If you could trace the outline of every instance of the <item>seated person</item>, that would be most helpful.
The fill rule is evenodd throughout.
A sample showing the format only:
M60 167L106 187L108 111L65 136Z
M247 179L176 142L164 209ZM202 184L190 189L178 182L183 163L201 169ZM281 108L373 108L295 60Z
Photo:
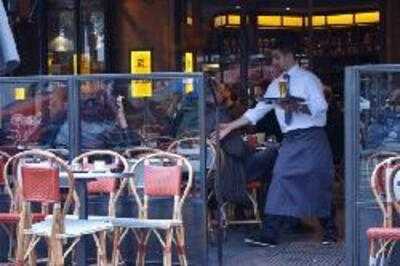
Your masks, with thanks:
M232 118L232 119L236 119L240 117L246 110L245 106L244 106L240 103L239 98L237 94L234 90L232 86L229 86L228 84L220 83L218 89L221 96L221 100L220 104L223 104L229 113Z
M92 97L84 100L81 109L81 149L96 149L113 148L123 146L131 146L140 145L141 139L138 134L128 129L128 126L123 114L120 110L116 115L111 111L112 109L105 105L96 97ZM60 148L64 148L69 146L69 141L68 134L69 136L68 122L65 121L58 133L54 142L55 147Z
M48 96L48 109L47 111L48 115L46 123L46 126L41 128L41 145L50 147L54 147L54 142L59 131L61 127L67 119L67 106L68 102L67 91L66 85L61 83L53 83L49 85L51 92Z
M244 204L248 201L247 194L247 182L256 179L264 180L269 176L277 154L277 149L267 149L258 152L252 153L246 143L244 142L240 131L234 131L220 142L223 158L220 173L220 177L215 179L215 184L217 199L221 202L229 201L235 203ZM233 120L231 115L226 106L222 105L223 97L220 89L216 91L215 100L210 87L217 88L219 87L212 83L205 87L206 103L205 111L206 123L206 135L209 136L216 128L217 113L219 114L218 119L220 123L226 123ZM269 165L262 160L270 160Z

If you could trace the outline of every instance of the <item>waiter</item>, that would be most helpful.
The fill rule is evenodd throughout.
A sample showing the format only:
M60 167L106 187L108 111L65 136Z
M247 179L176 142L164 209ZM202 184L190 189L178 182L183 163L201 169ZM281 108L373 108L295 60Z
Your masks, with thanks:
M323 94L323 89L320 80L312 73L299 67L295 58L295 41L289 37L275 41L272 51L272 64L281 69L282 74L269 85L264 97L269 98L277 98L281 96L279 85L283 78L287 81L288 95L304 99L304 101L279 100L273 103L268 104L262 101L253 108L248 110L238 119L230 123L221 125L220 136L221 140L234 130L249 124L255 125L268 112L274 110L280 127L284 135L282 143L273 171L272 181L266 199L264 226L261 234L245 239L246 243L255 246L272 246L277 244L280 228L282 224L282 216L289 216L301 218L306 217L318 217L324 230L322 244L336 242L336 230L331 213L332 190L333 180L333 165L331 151L324 128L326 124L326 115L328 106Z

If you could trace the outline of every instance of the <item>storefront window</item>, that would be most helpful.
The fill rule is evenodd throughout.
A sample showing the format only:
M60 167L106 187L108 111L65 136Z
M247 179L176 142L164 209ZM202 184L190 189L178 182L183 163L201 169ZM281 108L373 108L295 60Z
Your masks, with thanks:
M105 72L105 27L104 2L100 0L64 1L48 0L47 28L48 32L48 74L70 74L79 73L84 74ZM80 7L76 8L78 3L80 3Z
M52 7L54 1L50 1L50 6L47 19L48 31L48 74L70 74L74 73L74 55L76 52L76 42L77 36L75 22L76 24L76 15L73 5L57 6Z
M85 0L87 1L82 1L81 16L81 33L83 46L82 47L80 70L81 74L98 73L105 71L105 20L103 1Z

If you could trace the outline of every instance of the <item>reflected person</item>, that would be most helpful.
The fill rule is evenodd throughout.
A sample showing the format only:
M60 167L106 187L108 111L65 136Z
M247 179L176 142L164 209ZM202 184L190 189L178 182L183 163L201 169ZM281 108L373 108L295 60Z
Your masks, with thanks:
M140 145L140 138L135 132L129 132L126 121L123 120L124 118L123 114L118 113L114 115L107 106L103 105L94 97L84 100L81 106L81 149L100 149ZM65 122L58 133L54 144L57 147L63 147L65 148L69 146L68 129L68 123ZM115 120L110 118L115 117Z

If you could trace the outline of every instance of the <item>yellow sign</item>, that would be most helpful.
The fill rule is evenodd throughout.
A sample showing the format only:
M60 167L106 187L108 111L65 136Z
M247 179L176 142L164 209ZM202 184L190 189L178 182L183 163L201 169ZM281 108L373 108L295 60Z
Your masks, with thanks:
M380 22L380 12L378 11L374 11L376 12L366 12L356 13L355 16L355 22L358 24L378 23Z
M312 26L316 27L321 26L325 26L326 24L326 16L318 15L320 16L312 16Z
M282 24L282 18L281 16L273 15L267 15L269 16L263 15L259 15L261 16L257 16L257 25L263 27L280 27Z
M188 73L192 73L194 68L193 57L193 53L189 52L186 52L184 56L184 72ZM187 82L184 82L185 93L189 93L193 91L193 79L187 79Z
M302 27L303 25L303 17L299 16L283 16L283 26L288 27Z
M23 87L17 87L19 88L15 88L15 100L25 100L26 98L26 89Z
M240 15L228 15L228 24L231 25L240 25L241 21L241 19Z
M339 14L335 15L331 15L327 16L327 24L330 25L334 25L338 26L345 25L350 25L354 23L354 15L352 14Z
M193 72L193 53L189 52L187 52L186 51L184 60L185 64L185 72L189 73Z
M151 69L151 51L131 51L131 74L150 74L152 70ZM144 80L136 80L132 81L131 92L132 97L152 97L152 82Z

